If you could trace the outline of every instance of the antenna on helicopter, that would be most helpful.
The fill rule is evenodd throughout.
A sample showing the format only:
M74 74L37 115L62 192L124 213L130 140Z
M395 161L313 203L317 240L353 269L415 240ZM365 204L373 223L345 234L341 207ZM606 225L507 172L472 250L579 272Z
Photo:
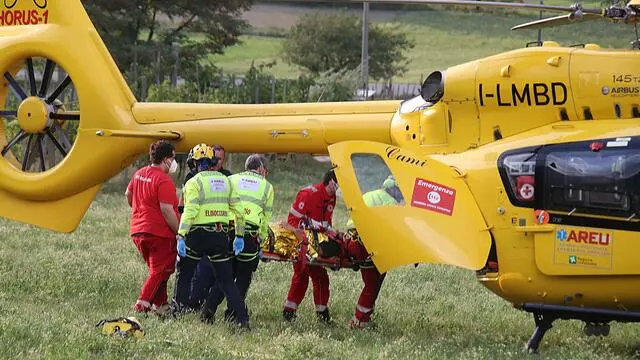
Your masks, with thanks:
M542 44L542 28L538 29L538 42L541 46ZM542 10L540 10L539 14L539 18L541 21L542 17ZM544 5L544 0L540 0L540 5Z
M636 36L635 40L631 42L631 48L634 49L640 49L640 37L638 32L638 28L637 24L634 24L635 36Z

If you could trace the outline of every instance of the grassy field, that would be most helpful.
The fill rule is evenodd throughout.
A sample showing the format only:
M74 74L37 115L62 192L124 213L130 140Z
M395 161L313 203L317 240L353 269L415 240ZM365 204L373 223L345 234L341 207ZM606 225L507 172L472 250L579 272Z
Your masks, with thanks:
M408 70L403 76L394 79L394 83L416 83L432 71L455 65L501 52L524 47L526 43L537 40L537 30L510 31L511 26L537 19L537 12L527 16L521 14L503 15L487 13L448 11L421 11L399 12L372 11L372 21L376 23L398 24L417 45L407 53L409 59ZM244 73L254 59L256 63L278 62L273 69L274 75L287 78L297 77L301 73L300 69L284 63L280 57L282 38L250 35L241 37L244 43L228 49L224 55L212 57L215 63L226 71L237 73ZM553 40L565 45L583 43L597 43L604 47L627 48L634 35L632 25L609 24L605 21L592 21L543 30L543 40ZM260 29L287 29L304 13L312 10L299 7L273 6L260 5L244 16L255 27L253 32L260 32ZM335 10L325 8L320 12L327 13ZM556 4L569 5L556 0ZM548 12L546 16L557 15Z
M163 321L153 317L140 317L147 335L141 340L113 338L103 335L93 325L103 318L134 315L131 309L146 274L146 267L128 236L129 210L122 195L121 184L116 180L107 186L90 208L77 231L71 234L59 234L0 219L0 359L123 359L185 359L192 358L225 359L247 358L260 359L512 359L532 359L522 350L533 329L533 322L529 314L517 310L476 283L471 272L451 267L430 265L410 266L390 271L382 289L374 319L375 327L364 331L348 330L345 325L351 316L362 285L359 274L349 270L330 272L332 296L329 304L336 324L327 326L316 323L309 289L295 324L285 324L281 319L281 307L292 275L290 265L282 263L261 263L248 297L253 332L239 335L223 323L204 325L194 315ZM614 324L608 338L587 338L581 334L581 322L557 322L543 341L540 359L628 359L638 342L638 326ZM324 167L308 159L299 159L293 164L271 166L271 177L276 189L276 217L283 218L298 188L318 179ZM336 215L338 227L343 227L346 220L344 206L340 205Z

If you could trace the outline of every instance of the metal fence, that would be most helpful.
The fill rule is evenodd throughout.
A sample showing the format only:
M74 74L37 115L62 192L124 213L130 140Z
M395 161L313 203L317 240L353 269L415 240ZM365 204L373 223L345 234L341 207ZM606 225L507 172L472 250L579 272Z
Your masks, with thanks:
M256 82L246 85L242 77L232 74L228 74L234 81L230 81L223 85L231 94L235 94L237 99L240 93L244 93L244 100L240 103L267 103L290 102L286 100L289 91L294 88L297 79L281 79L273 78L269 79L267 84L261 84ZM373 83L369 82L367 92L363 87L354 91L352 100L389 100L393 99L404 100L419 95L420 87L419 83L403 83L381 82ZM141 76L138 80L130 81L130 85L139 100L143 101L148 98L149 80ZM309 87L306 91L302 91L308 96L301 101L311 102L322 101L322 89L319 89L313 97L314 93ZM196 88L198 92L206 92L211 85L209 84L199 84L193 88ZM170 87L183 87L186 83L184 79L178 78L176 85L170 83ZM158 85L163 82L153 78L151 84ZM322 87L318 85L313 85L316 87Z

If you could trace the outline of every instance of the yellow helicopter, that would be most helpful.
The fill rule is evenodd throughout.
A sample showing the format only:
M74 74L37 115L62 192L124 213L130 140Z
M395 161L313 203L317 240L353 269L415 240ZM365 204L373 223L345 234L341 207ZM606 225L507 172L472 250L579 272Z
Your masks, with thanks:
M134 97L79 0L5 0L0 5L0 67L4 80L0 93L0 147L0 216L60 232L74 232L102 184L125 168L156 139L174 139L181 153L198 143L223 143L229 152L292 152L329 153L351 215L381 273L404 264L425 263L448 264L476 271L478 281L516 307L534 314L536 329L526 347L534 352L555 319L583 319L588 333L606 335L611 321L640 321L640 264L635 258L640 220L640 126L640 74L634 70L640 62L640 53L634 50L605 51L595 44L567 48L549 41L433 72L425 79L420 96L404 101L255 105L141 103ZM516 28L535 28L601 18L635 25L640 0L604 9L474 1L376 0L368 2L450 4L540 9L568 12L561 16L534 21ZM367 207L361 195L377 186L389 175L393 175L405 201L396 206ZM73 143L63 129L78 126ZM71 111L62 100L70 97L76 102Z

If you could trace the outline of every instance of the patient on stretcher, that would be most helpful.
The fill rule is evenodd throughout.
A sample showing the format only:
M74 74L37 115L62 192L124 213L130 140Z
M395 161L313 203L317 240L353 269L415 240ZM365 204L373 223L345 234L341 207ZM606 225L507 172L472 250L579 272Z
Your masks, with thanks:
M326 233L310 229L303 230L294 228L285 221L270 224L269 238L262 244L263 259L294 262L301 261L306 261L310 265L324 266L334 268L351 267L351 263L346 257L342 256L345 252L343 250L342 242L339 235L335 236L331 236Z

